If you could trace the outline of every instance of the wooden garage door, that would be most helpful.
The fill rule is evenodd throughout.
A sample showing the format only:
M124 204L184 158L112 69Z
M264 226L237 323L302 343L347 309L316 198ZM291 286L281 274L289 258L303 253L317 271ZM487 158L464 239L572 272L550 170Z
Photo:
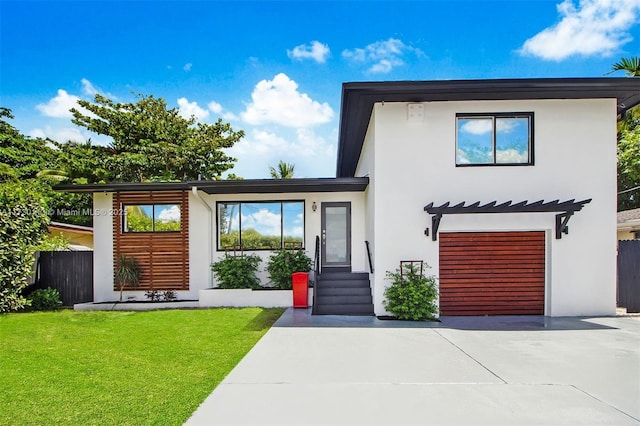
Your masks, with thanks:
M523 314L544 315L545 257L545 232L497 232L479 233L465 232L463 233L440 233L440 307L442 315L500 315Z

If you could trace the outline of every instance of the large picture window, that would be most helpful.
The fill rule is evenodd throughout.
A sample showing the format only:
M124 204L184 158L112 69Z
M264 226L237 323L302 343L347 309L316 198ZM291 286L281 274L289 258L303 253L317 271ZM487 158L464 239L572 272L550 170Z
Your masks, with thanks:
M495 114L456 114L456 166L501 165L533 165L533 113L497 113Z
M241 248L245 250L273 250L283 248L304 248L304 201L278 201L274 202L217 202L218 226L218 250Z
M180 205L176 204L148 204L146 205L123 205L123 210L125 215L123 223L123 231L127 233L136 232L179 232L181 227L181 218Z

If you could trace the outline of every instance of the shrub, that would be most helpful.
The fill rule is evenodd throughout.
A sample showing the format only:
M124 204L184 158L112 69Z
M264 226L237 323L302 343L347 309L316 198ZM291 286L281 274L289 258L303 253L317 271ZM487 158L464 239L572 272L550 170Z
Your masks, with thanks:
M292 289L292 273L297 272L309 272L311 268L311 260L302 249L292 250L282 249L271 255L267 266L267 270L270 276L271 282L281 289Z
M46 214L45 202L37 189L26 184L14 182L0 183L0 313L13 311L23 308L26 304L26 299L21 295L21 291L26 287L28 278L33 274L34 248L39 243L47 229L48 218Z
M216 262L211 265L212 270L218 282L218 288L227 289L254 288L259 288L260 284L259 280L256 275L261 259L258 255L243 255L236 256L225 254L224 258Z
M115 273L115 283L119 286L120 294L120 302L122 302L122 294L125 287L137 287L142 275L142 271L136 259L132 257L128 257L124 255L119 255L118 264Z
M403 266L402 272L399 268L394 272L387 271L386 277L393 283L384 290L385 299L383 303L386 310L390 312L399 319L419 321L434 319L438 311L436 304L438 294L438 290L435 276L425 276L421 274L418 266L413 264L408 264Z
M27 297L31 301L30 305L32 311L48 311L60 309L62 307L62 303L60 294L58 290L49 287L45 289L40 289L36 290Z

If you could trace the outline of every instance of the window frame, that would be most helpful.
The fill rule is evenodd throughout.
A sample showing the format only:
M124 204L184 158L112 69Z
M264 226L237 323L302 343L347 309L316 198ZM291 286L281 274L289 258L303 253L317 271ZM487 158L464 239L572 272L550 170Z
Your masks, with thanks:
M157 203L137 202L132 203L121 203L121 211L123 218L121 222L122 227L121 232L123 234L155 234L178 233L182 232L182 228L183 224L182 215L183 212L182 203L178 202L170 203ZM127 216L127 206L152 206L152 215L151 217L152 231L128 231L127 228L128 221ZM180 226L178 230L155 230L155 224L156 220L155 218L156 206L177 206L180 210L180 219L179 224Z
M474 167L531 166L535 165L534 158L534 111L526 112L485 112L463 113L456 113L455 122L455 163L456 167ZM492 119L492 129L491 133L493 160L491 163L480 163L458 164L459 119L477 119L485 118ZM496 125L496 120L501 118L527 118L529 123L528 128L528 161L521 163L498 163L496 159L496 142L497 138Z
M302 244L301 250L304 250L306 246L306 200L302 199L286 199L284 200L245 200L223 201L216 201L216 251L221 252L230 250L231 248L226 248L221 246L220 231L220 204L230 205L234 204L238 205L238 229L239 243L242 250L249 251L271 251L283 249L285 247L284 242L285 235L284 232L284 203L302 203L302 223L303 227ZM280 247L275 249L271 248L246 248L242 246L242 204L275 204L280 203Z

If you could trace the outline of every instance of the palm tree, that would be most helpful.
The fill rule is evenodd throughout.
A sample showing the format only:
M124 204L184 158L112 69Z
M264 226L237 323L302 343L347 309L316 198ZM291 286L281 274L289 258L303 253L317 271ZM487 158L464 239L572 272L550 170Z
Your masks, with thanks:
M611 72L608 74L618 71L625 71L627 76L632 77L640 77L640 57L633 57L629 58L623 58L617 63L613 64Z
M286 163L281 160L276 168L269 166L270 175L274 179L291 179L294 177L294 173L295 165L292 163Z

